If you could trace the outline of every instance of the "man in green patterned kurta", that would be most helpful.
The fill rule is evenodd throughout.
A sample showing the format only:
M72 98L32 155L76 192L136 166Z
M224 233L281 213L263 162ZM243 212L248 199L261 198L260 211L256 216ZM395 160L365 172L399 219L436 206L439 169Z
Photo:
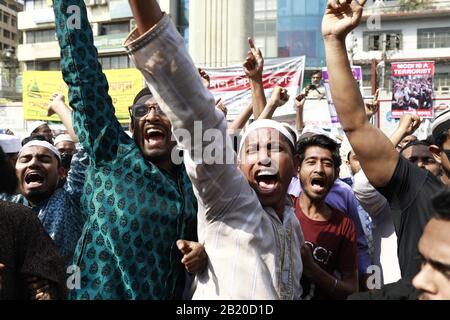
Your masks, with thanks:
M175 142L171 142L171 126L169 120L161 111L148 90L139 94L130 110L133 124L134 140L128 137L119 124L108 91L108 84L98 61L97 51L93 44L93 36L87 17L85 5L82 0L55 0L53 4L56 22L56 30L61 49L61 64L63 77L69 88L69 97L73 112L74 127L81 143L90 157L90 166L86 174L86 181L81 202L82 210L87 219L74 256L74 263L81 268L81 288L72 290L70 295L71 299L168 299L181 298L184 282L184 268L180 261L182 257L176 245L178 239L196 240L196 217L197 203L184 167L174 165L171 160L171 152ZM80 9L81 29L72 23L73 17L78 18L70 6L76 6Z

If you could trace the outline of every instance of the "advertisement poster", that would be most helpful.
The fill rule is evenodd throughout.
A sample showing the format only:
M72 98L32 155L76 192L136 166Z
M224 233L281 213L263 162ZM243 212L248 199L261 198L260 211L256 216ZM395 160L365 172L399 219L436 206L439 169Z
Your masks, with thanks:
M25 120L42 120L59 121L59 118L55 115L51 117L47 117L48 104L53 93L59 92L65 95L66 99L66 103L68 103L67 95L68 91L67 86L63 80L62 75L60 71L25 71L23 74L23 109ZM132 104L135 96L143 87L144 83L141 73L135 69L120 69L116 70L104 70L109 84L109 95L111 96L116 112L116 116L121 123L128 123L129 119L128 107Z
M434 87L433 81L435 69L435 62L409 62L405 63L392 63L392 90L393 94L392 99L392 118L399 118L406 113L413 113L423 118L433 118L433 109Z

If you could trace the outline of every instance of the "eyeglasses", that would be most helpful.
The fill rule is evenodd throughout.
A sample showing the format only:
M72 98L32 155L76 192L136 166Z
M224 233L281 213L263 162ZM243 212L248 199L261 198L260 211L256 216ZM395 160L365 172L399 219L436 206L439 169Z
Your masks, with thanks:
M149 105L143 104L135 104L137 105L130 106L129 109L130 114L133 118L137 119L141 119L146 116L150 113L153 108L158 116L159 115L165 116L165 114L161 109L158 104L153 104Z

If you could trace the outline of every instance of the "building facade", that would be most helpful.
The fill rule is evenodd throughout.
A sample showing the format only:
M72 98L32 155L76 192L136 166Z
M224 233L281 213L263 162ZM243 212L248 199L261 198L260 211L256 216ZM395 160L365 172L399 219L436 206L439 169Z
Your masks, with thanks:
M15 52L17 48L19 42L20 36L18 29L17 22L17 18L18 12L22 11L23 7L21 3L11 0L0 0L0 52L11 48Z
M380 73L384 73L384 78L377 83L386 91L390 91L392 87L390 62L424 61L432 61L436 62L435 81L435 91L438 96L450 93L450 11L449 0L437 0L423 1L421 5L412 5L413 1L385 0L383 1L367 1L362 23L347 40L347 47L355 65L361 65L363 69L365 87L371 87L372 62L375 58L377 64L383 61L384 66Z
M18 60L24 64L24 70L40 70L44 71L59 70L60 58L59 46L55 34L54 15L50 0L24 0L24 11L19 13L18 20L19 29L23 32L23 41L18 50ZM128 2L124 0L86 0L88 15L93 31L95 44L99 53L99 59L104 69L116 69L133 67L122 45L124 39L135 25ZM163 9L170 14L176 16L178 1L168 0L160 0Z

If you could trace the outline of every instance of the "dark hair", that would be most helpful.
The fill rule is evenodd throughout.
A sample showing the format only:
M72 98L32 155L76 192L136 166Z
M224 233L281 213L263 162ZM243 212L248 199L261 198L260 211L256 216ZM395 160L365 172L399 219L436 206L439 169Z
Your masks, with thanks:
M428 147L431 145L427 140L415 140L410 142L403 147L400 152L401 154L407 149L413 146L420 145L422 145Z
M133 105L137 103L141 98L148 95L153 96L153 95L149 88L147 87L145 87L137 94L133 102Z
M335 168L335 170L339 170L340 166L341 166L342 162L339 151L340 149L339 144L334 141L330 138L324 135L315 135L310 137L304 138L298 141L296 147L296 154L300 156L300 163L304 162L306 151L308 148L316 146L325 149L329 150L332 154L332 158Z
M0 178L1 176L0 183L0 193L14 194L16 192L18 181L15 171L8 158L0 146Z
M321 74L319 75L322 76L322 71L318 70L316 70L312 72L311 77L317 74Z
M433 135L429 135L425 140L422 140L430 145L436 145L435 139Z
M448 130L446 130L439 133L435 136L435 143L438 147L442 149L443 145L447 139L448 137Z
M71 166L71 162L73 157L73 155L65 153L63 154L61 154L61 166L67 170L69 170Z
M22 140L22 146L23 146L28 143L28 142L37 140L40 141L45 141L53 145L53 141L49 140L46 136L40 135L33 135L28 137L27 137Z
M450 188L446 187L448 188L445 189L440 193L432 199L432 203L435 213L434 217L438 219L443 220L450 221Z

